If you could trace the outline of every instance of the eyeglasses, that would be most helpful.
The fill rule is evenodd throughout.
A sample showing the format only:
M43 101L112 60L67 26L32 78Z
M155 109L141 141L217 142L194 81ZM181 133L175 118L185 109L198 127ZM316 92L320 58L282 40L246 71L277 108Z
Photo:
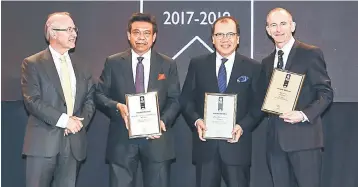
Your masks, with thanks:
M149 38L152 34L152 32L150 31L146 31L140 32L139 30L135 30L130 33L132 34L136 37L139 37L143 34L145 38Z
M65 29L62 29L54 28L51 30L60 31L65 31L69 33L76 32L77 33L79 29L76 27L69 27Z
M224 33L218 33L214 34L216 38L220 40L224 38L225 37L228 39L230 39L236 36L238 34L236 33L231 32L227 33L226 34Z

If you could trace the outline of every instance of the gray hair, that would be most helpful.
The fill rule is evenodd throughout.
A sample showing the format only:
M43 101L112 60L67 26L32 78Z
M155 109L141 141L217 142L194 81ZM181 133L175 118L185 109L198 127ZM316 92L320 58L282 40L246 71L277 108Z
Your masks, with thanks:
M47 41L49 42L51 37L51 34L50 33L54 24L55 20L50 18L57 16L67 16L71 17L71 14L68 12L54 12L56 13L52 13L48 15L47 20L44 27L44 32L46 40Z

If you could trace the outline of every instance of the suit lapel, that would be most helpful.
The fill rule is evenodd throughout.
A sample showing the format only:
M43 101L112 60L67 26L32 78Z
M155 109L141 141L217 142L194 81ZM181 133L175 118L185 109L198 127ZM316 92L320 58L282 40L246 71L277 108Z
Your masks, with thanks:
M228 93L232 90L233 90L234 86L237 84L237 80L236 80L241 74L242 76L242 71L243 67L241 65L242 58L241 57L237 52L235 55L235 60L232 69L229 82L227 88L225 92Z
M274 68L274 64L275 56L276 51L275 51L271 53L268 58L268 64L266 68L267 68L267 73L268 71L267 78L269 79L271 78L271 74L272 74Z
M159 57L158 53L156 53L153 49L151 53L150 66L150 70L148 84L147 92L149 92L158 87L156 84L158 80L158 76L161 72L161 66L162 62L160 57Z
M45 71L47 74L51 83L52 83L63 101L65 101L64 95L63 92L62 87L58 73L54 62L50 51L48 48L44 51L43 61L44 60L43 66L44 64Z
M207 60L208 62L203 64L207 67L204 67L204 71L206 68L207 72L206 74L207 76L207 82L211 83L212 87L210 87L210 91L209 92L217 93L221 92L219 90L218 84L218 80L216 72L216 52L215 52L208 56Z
M83 87L83 85L84 87L83 78L81 77L80 70L75 62L77 62L77 61L74 55L70 55L72 64L76 79L76 91L75 100L74 109L74 113L80 108L79 103L80 105L80 97L83 91L85 91Z
M131 93L136 93L135 84L133 77L132 60L131 50L129 48L122 57L123 63L121 63L122 65L122 71L124 78L124 80L128 80L128 92Z
M295 44L291 47L293 48L291 49L286 63L285 70L289 70L292 65L293 61L296 51L297 47L299 43L297 40L293 43Z

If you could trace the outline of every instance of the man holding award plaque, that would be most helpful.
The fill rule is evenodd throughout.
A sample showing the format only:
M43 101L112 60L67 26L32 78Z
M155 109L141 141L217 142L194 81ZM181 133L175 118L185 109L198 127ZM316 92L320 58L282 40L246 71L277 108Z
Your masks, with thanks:
M110 56L106 60L105 65L96 90L96 97L98 105L104 107L110 116L110 125L107 146L106 158L109 163L110 171L110 187L135 187L136 176L138 163L141 162L143 173L143 181L144 187L168 187L170 166L175 157L173 136L171 128L180 110L179 98L180 94L180 88L176 63L170 58L153 50L152 47L155 41L157 34L157 25L154 17L148 14L134 13L130 19L128 25L127 35L131 48L126 51Z
M275 51L262 61L263 69L266 73L267 78L270 82L267 91L265 100L262 109L270 113L268 120L267 159L270 171L273 181L274 187L284 187L297 186L293 183L297 183L299 187L316 187L320 186L321 155L321 149L323 146L323 141L321 115L333 100L333 93L330 79L327 73L326 66L322 52L319 48L295 40L292 34L295 30L296 24L293 20L291 15L287 10L280 8L275 8L268 13L266 29L268 34L271 36L275 44Z
M251 158L251 131L256 127L258 116L250 111L261 112L260 109L262 103L254 98L258 92L259 77L261 69L259 63L236 52L239 43L240 31L238 22L232 17L221 17L214 22L212 30L212 41L216 49L216 52L191 59L181 97L182 113L186 121L193 131L193 163L196 167L197 187L216 187L220 186L222 176L227 187L249 187L249 181Z

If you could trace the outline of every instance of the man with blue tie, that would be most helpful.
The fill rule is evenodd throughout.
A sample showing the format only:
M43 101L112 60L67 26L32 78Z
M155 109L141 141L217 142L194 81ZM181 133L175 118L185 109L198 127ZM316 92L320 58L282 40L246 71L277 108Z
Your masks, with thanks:
M138 164L140 161L143 171L143 181L144 187L168 187L171 162L175 159L173 133L171 129L180 110L179 98L180 94L180 86L178 76L176 63L170 58L153 50L152 47L156 39L157 33L157 24L153 16L148 14L134 13L128 23L127 35L131 48L123 52L112 55L107 58L96 91L96 100L98 105L107 109L111 118L107 146L106 158L109 163L110 173L110 187L135 187L136 176ZM148 136L147 138L129 139L128 132L128 109L126 105L125 95L130 94L151 92L157 90L160 116L160 124L162 131L162 136Z
M269 81L274 68L283 69L292 72L306 75L302 87L295 110L287 112L281 115L268 115L267 159L274 186L275 187L287 187L296 186L295 182L300 187L320 187L320 175L322 155L321 150L323 146L323 134L321 116L333 99L333 92L330 79L328 75L322 51L318 47L306 44L294 39L292 34L295 30L296 24L293 20L292 15L286 10L282 8L275 8L270 11L267 16L267 20L266 31L273 39L275 46L275 50L261 62L266 76L266 82Z
M212 41L217 52L197 57L192 59L189 65L188 71L180 99L182 107L182 113L186 121L193 131L193 163L196 167L196 187L216 187L220 186L222 176L227 187L248 187L250 178L251 150L251 133L258 123L257 119L260 114L261 101L256 99L256 94L263 92L258 90L260 87L260 74L261 68L260 64L255 61L236 52L239 43L240 33L239 23L232 17L221 17L214 22L212 29ZM206 92L214 93L237 94L237 103L236 124L232 132L234 139L227 141L223 140L203 139L203 133L207 129L203 120L204 108L204 100ZM231 103L225 103L226 106Z

